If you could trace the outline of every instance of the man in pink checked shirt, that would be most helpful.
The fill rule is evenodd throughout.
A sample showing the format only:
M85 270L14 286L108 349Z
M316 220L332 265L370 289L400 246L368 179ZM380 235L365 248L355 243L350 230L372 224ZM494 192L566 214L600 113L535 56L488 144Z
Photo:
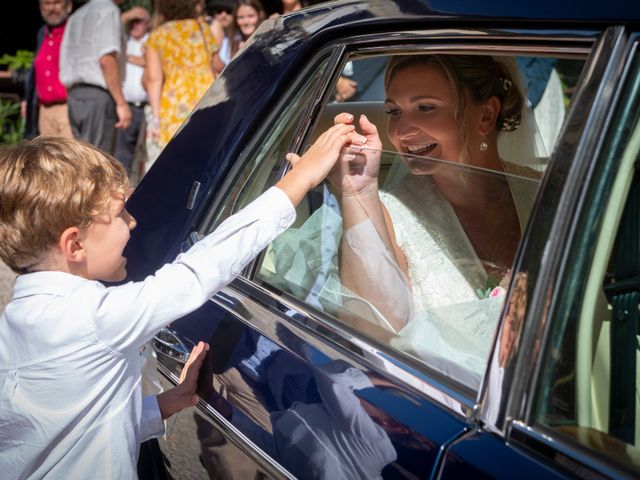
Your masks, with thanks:
M29 139L39 134L48 134L72 136L67 107L67 93L66 89L59 80L59 66L60 48L67 20L72 8L72 0L39 0L40 12L45 23L38 32L36 54L33 66L29 72L26 80L25 89L24 113L26 117L25 131L24 136Z

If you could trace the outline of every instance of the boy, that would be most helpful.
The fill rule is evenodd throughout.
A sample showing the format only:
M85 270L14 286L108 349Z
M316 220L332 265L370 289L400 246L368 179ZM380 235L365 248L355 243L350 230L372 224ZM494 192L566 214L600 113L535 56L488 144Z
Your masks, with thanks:
M114 282L126 278L126 260L121 254L136 223L123 206L129 186L126 173L120 163L90 146L70 139L45 136L0 152L0 258L20 275L16 280L13 299L0 318L0 468L3 478L109 478L134 478L140 440L152 433L142 417L139 350L162 326L198 308L295 220L295 207L311 188L320 183L332 168L343 146L350 141L353 127L342 124L325 131L304 156L288 155L293 168L273 187L177 259L143 281L105 288L98 280ZM193 391L181 394L192 404ZM199 345L196 358L203 356L204 345ZM173 400L169 406L180 409L180 402Z

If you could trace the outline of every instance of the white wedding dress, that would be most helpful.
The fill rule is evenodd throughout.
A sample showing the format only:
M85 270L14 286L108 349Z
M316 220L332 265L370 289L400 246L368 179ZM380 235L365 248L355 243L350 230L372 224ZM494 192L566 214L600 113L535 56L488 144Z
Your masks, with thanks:
M490 297L487 290L488 276L452 207L441 195L429 176L405 175L392 189L379 194L391 217L397 244L403 252L407 261L409 280L415 310L404 328L391 340L391 345L431 364L439 358L446 360L437 368L447 370L450 361L473 374L468 377L457 379L471 386L480 380L485 368L490 348L505 298L503 292ZM518 176L507 177L522 231L524 230L536 193L538 182ZM507 172L527 173L536 172L516 165L504 164ZM453 376L460 376L460 372L446 371Z

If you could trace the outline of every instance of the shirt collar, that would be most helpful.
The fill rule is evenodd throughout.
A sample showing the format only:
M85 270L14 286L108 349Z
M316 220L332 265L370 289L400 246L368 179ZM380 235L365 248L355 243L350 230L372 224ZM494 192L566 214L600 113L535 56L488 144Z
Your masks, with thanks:
M66 19L63 23L54 27L48 26L50 25L45 25L45 31L47 35L60 36L64 33L65 28L66 24Z
M82 277L68 273L53 271L41 271L20 275L16 278L13 295L13 300L35 295L45 294L52 295L64 295L78 286L90 281Z

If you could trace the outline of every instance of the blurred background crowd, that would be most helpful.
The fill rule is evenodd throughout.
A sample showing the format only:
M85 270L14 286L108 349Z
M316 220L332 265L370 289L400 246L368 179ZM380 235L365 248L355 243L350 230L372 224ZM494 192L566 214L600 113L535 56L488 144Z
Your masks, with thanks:
M97 146L117 158L128 170L133 185L137 184L202 96L251 35L265 19L295 11L318 1L306 0L39 0L16 4L14 15L19 18L20 29L7 29L0 33L0 121L0 144L14 144L25 138L51 134L73 136ZM15 275L0 264L0 310L7 303Z
M134 185L139 181L209 87L250 36L265 19L298 10L316 1L294 0L139 0L32 0L39 7L39 27L32 42L12 52L5 50L0 60L0 117L3 127L0 133L0 143L12 143L41 134L60 134L83 139L114 155L128 169Z

